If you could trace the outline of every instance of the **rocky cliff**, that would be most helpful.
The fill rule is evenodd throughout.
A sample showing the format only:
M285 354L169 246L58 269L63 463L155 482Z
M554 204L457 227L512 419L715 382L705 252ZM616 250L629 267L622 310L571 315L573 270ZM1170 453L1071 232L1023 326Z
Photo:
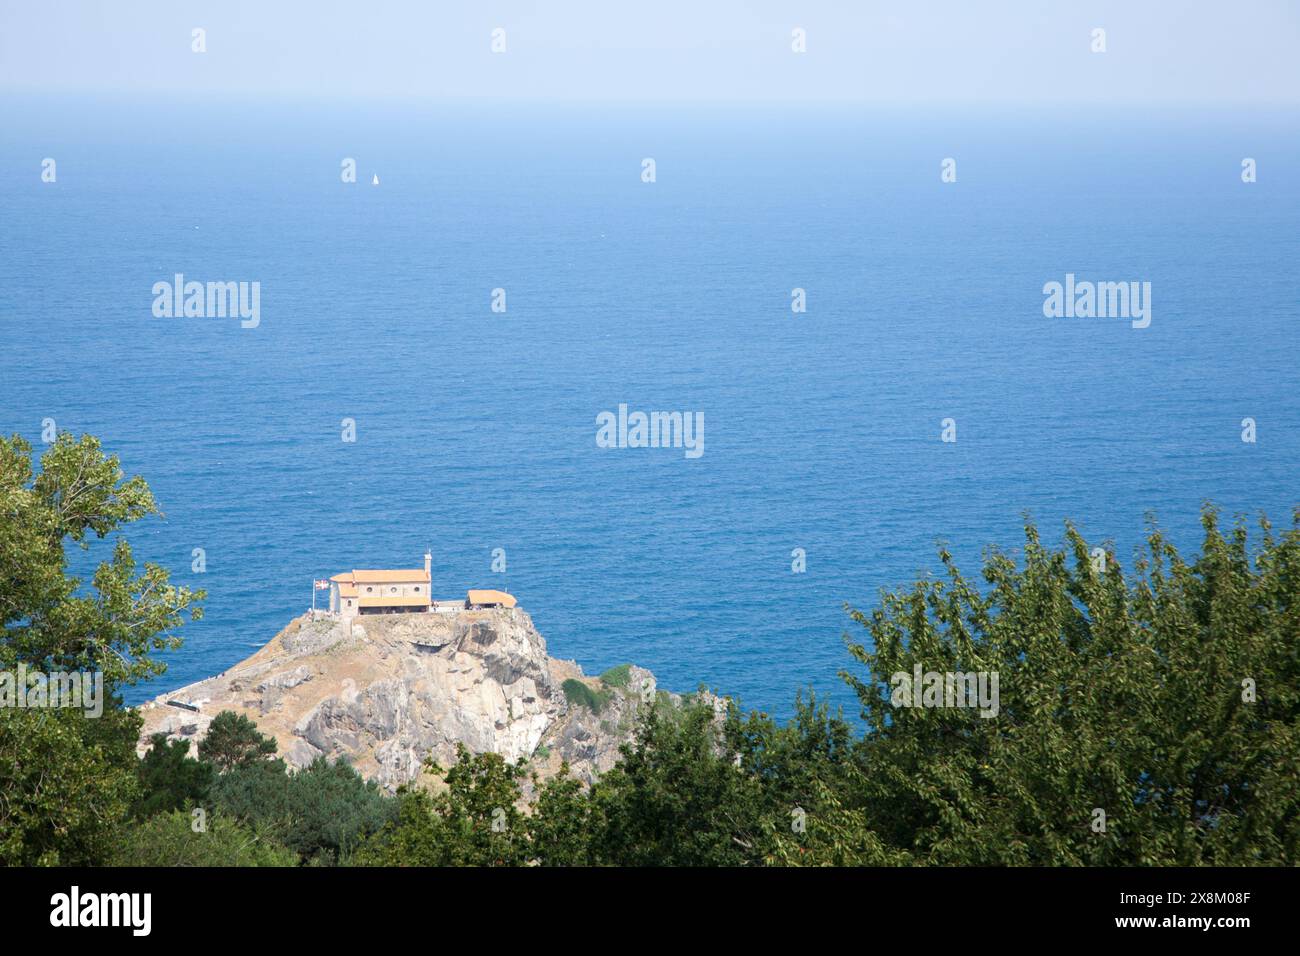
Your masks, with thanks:
M144 723L140 746L143 753L151 734L162 732L174 738L201 741L213 716L226 709L245 714L278 743L280 755L293 767L305 766L318 756L347 757L358 771L390 790L419 778L426 756L448 767L460 742L473 752L497 752L512 762L526 757L543 778L552 775L566 759L577 776L589 782L616 762L620 744L630 738L638 710L656 697L655 676L638 667L622 667L608 681L584 676L576 663L549 658L544 640L526 613L517 608L442 614L373 615L345 622L329 617L299 616L251 657L222 674L163 695L141 707Z

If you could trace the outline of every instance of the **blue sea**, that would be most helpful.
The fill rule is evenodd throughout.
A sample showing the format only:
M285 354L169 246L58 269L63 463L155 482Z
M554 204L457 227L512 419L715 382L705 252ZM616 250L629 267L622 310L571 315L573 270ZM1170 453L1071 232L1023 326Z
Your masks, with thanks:
M418 567L431 549L435 596L457 598L473 585L516 593L557 657L576 659L590 674L632 660L678 691L706 684L783 718L807 686L857 712L836 671L852 666L841 637L861 633L844 613L936 569L939 542L974 576L986 545L1018 547L1025 513L1057 544L1066 518L1129 562L1152 513L1180 547L1197 548L1201 502L1289 523L1300 475L1300 126L1294 113L1088 109L922 112L851 106L626 106L11 98L0 104L0 429L39 443L42 419L97 436L152 487L165 514L128 530L139 557L166 565L176 582L207 590L206 610L160 679L130 691L131 703L218 672L246 657L310 604L312 580L357 567ZM1152 324L1143 330L1120 318L1045 318L1043 286L1070 273L1082 280L1151 282ZM259 281L260 326L246 330L233 318L155 318L152 286L179 273L198 281ZM597 447L596 416L619 407L704 413L704 450ZM1258 182L1241 182L1242 158L1257 160ZM940 182L941 160L956 159L957 182ZM57 160L57 182L41 182L43 158ZM343 159L356 160L357 183L340 182ZM791 312L792 289L805 289L807 312ZM940 441L943 419L956 421L957 442ZM1256 419L1257 442L1241 441L1245 417ZM494 288L506 289L506 312L491 311ZM191 571L193 549L205 549L206 573ZM642 159L655 159L656 182L642 182ZM341 440L343 418L356 420L356 442ZM805 549L806 573L792 573L793 550ZM490 570L496 548L506 551L506 573Z

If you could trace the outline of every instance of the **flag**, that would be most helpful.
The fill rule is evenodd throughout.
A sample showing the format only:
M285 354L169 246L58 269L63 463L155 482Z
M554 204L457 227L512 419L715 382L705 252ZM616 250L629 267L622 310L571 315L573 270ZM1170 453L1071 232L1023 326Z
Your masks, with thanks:
M325 590L329 589L331 583L327 580L315 580L315 589Z

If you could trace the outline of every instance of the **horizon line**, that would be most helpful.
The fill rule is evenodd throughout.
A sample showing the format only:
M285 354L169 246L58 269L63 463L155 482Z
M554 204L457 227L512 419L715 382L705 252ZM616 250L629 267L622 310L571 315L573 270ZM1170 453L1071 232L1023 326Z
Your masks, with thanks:
M1198 100L1174 99L1138 99L1117 101L1112 98L1010 98L996 99L951 97L907 99L852 96L834 97L678 97L622 96L551 97L375 92L326 93L295 89L268 91L245 89L162 90L82 88L52 89L45 87L0 87L0 97L40 100L59 99L103 100L108 99L152 100L171 102L189 100L262 100L268 102L308 102L334 106L339 103L415 103L428 105L497 104L576 106L605 105L701 107L825 106L829 107L860 106L879 108L968 108L975 106L994 108L1073 108L1078 107L1124 109L1292 109L1300 111L1300 99L1254 100L1225 98Z

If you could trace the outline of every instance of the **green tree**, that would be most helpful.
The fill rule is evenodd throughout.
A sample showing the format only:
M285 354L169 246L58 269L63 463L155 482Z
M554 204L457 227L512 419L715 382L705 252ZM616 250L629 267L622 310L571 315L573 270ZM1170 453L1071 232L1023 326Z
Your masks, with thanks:
M722 719L707 700L687 704L679 711L664 707L647 708L638 725L634 742L621 748L621 761L598 781L592 794L593 818L599 827L592 837L594 863L639 866L667 865L730 866L760 863L770 854L775 815L781 810L763 799L763 787L754 774L743 767L743 757L736 748L738 711L733 705Z
M445 789L436 795L417 789L401 792L398 819L374 837L356 861L368 865L405 866L520 866L530 860L528 833L519 807L522 797L519 782L525 771L523 764L512 764L496 753L472 755L462 744L457 745L457 762L444 776ZM429 761L428 768L434 773L443 773L442 769Z
M117 535L109 560L99 562L88 584L68 572L67 543L88 549L91 538L105 538L125 525L158 512L146 483L138 477L125 479L117 458L104 455L96 438L61 434L41 456L39 474L33 468L30 445L17 435L0 441L0 670L12 671L21 665L35 672L88 672L102 675L108 705L97 719L80 710L0 708L0 863L93 865L104 861L119 826L137 796L135 746L141 721L136 713L121 709L118 688L163 672L166 666L151 655L180 645L173 632L188 617L198 619L201 593L170 586L167 571L151 563L138 570L129 543Z
M812 820L823 837L841 830L830 842L830 859L838 865L884 865L895 861L884 856L868 842L851 848L843 842L846 836L855 844L859 829L852 818L843 819L843 800L858 789L862 771L861 754L854 728L838 713L831 715L829 707L810 692L808 699L796 695L794 718L782 726L765 714L752 712L740 720L730 720L725 727L744 770L754 778L761 790L762 824L768 837L766 864L789 864L802 862L811 842L805 836Z
M991 551L984 564L984 592L961 575L946 550L939 554L946 574L887 595L872 613L851 612L872 640L848 646L867 674L844 674L860 699L867 728L851 782L834 792L834 811L823 820L810 816L804 855L783 835L780 858L832 863L860 850L942 865L1207 865L1295 864L1300 836L1300 573L1300 528L1279 536L1261 519L1262 540L1252 553L1243 521L1225 537L1213 509L1206 507L1201 554L1188 563L1155 527L1130 577L1111 553L1100 560L1073 527L1067 526L1065 548L1047 549L1032 524L1027 526L1022 568L1006 553ZM915 664L924 672L981 672L998 674L1000 702L995 717L967 708L893 706L899 675L912 675Z
M595 862L592 838L598 827L595 807L581 781L571 776L569 765L564 763L556 775L542 784L534 775L535 796L525 821L530 855L540 866L586 866Z
M211 763L189 757L190 742L186 740L168 741L166 734L158 733L151 736L151 746L139 763L138 772L141 793L134 810L136 817L142 819L160 813L200 805L206 800L214 777L214 768Z
M120 746L96 739L86 726L94 723L77 710L1 708L0 713L0 861L6 865L98 865L104 862L113 844L115 829L127 816L135 795L134 752L123 759ZM124 736L137 724L126 720L117 727Z
M275 740L260 733L255 723L246 716L232 711L222 711L214 717L203 740L199 746L200 759L211 762L221 774L254 762L266 762L266 758L276 753L278 746Z
M167 570L149 563L139 574L128 542L118 537L110 559L99 564L92 577L90 590L83 589L81 580L67 573L65 546L69 541L87 549L89 534L102 539L124 525L160 513L143 478L125 479L116 456L105 456L97 439L85 434L77 441L64 432L41 456L41 472L33 474L30 445L18 435L0 441L0 622L4 629L0 660L6 667L22 663L52 671L100 671L110 689L165 672L165 665L150 654L180 646L181 640L171 632L183 623L187 610L192 620L200 618L202 593L171 586Z

